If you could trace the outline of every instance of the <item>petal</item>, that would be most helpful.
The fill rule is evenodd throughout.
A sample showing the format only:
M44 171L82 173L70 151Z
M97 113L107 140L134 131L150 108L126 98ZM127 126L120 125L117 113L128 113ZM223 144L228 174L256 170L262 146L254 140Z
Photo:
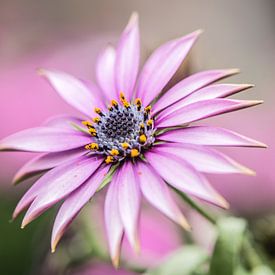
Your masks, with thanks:
M13 182L13 184L17 184L29 178L60 165L65 162L70 160L74 158L80 157L82 155L87 154L87 150L85 149L73 149L75 150L70 150L61 152L53 153L48 153L42 154L32 159L19 169L19 170L14 177Z
M68 195L77 188L90 177L102 162L102 159L97 157L89 157L83 156L68 163L68 162L51 170L40 178L36 183L42 182L46 185L42 192L40 192L31 205L26 214L24 218L22 223L22 227L26 226L29 223L53 205Z
M191 127L187 127L182 129L179 129L168 131L158 136L158 139L165 141L174 142L196 144L200 145L215 146L230 146L253 147L266 147L266 145L262 143L245 136L239 134L235 132L222 128L207 126L195 126Z
M156 49L149 58L142 69L140 77L138 81L137 93L137 97L142 98L143 103L146 107L152 100L156 98L177 70L189 51L201 32L200 30L192 33L188 35L168 42Z
M101 183L108 171L109 166L103 166L96 171L89 179L76 190L72 193L69 196L64 202L61 207L56 217L52 233L52 237L51 242L52 252L54 252L57 245L59 241L63 235L65 231L83 207L92 197Z
M253 85L249 84L214 84L216 85L211 85L198 90L189 95L176 103L169 107L161 113L159 117L165 117L174 112L180 109L185 106L199 101L212 99L217 98L221 98L229 96L239 92L246 89L253 87Z
M164 180L177 189L188 194L198 197L198 198L222 207L227 208L228 206L227 202L210 186L206 178L201 174L194 169L189 163L178 157L167 153L163 153L148 151L145 156L151 165Z
M65 115L56 115L58 116L53 116L44 121L43 126L48 127L58 128L62 128L69 129L73 131L77 131L76 130L72 125L73 124L75 124L81 127L83 126L82 121L84 120L73 116Z
M177 84L168 91L154 104L153 113L154 114L171 105L182 99L188 95L201 88L209 84L221 79L235 74L240 71L237 69L225 69L223 70L210 70L197 73L190 76L184 79Z
M217 99L205 100L193 103L182 108L166 116L161 116L163 117L157 119L156 124L157 127L170 127L182 125L187 124L192 122L210 117L221 114L234 111L245 108L257 105L262 103L262 101L252 100L238 100L224 99L221 98Z
M115 88L115 78L114 74L116 55L115 49L111 46L109 45L100 53L97 60L96 69L96 74L97 82L103 92L104 92L106 99L110 100L114 99L117 99L117 92Z
M173 199L170 193L169 189L167 185L157 173L151 168L149 164L146 164L142 162L137 162L137 171L136 176L139 180L141 190L146 199L155 207L176 223L180 224L184 229L190 229L190 226L183 215L181 211L176 204Z
M162 144L154 148L154 152L166 153L170 153L186 161L192 165L195 169L201 172L222 174L225 173L239 173L243 174L254 175L255 173L248 168L238 163L227 156L211 148L208 148L200 145L188 144L168 143L170 144Z
M118 196L118 185L120 184L119 179L119 175L117 172L113 177L112 181L109 185L105 200L104 212L105 220L106 231L109 245L109 249L112 260L114 266L117 267L119 263L120 250L123 233L123 226L120 215L119 211Z
M119 177L118 191L119 207L120 214L125 231L130 244L135 251L139 251L139 246L137 230L139 216L140 206L140 194L139 185L135 176L133 166L130 161L126 161L122 167L119 172L120 176Z
M0 151L12 150L13 151L20 151L43 152L57 152L76 148L81 147L91 142L91 137L80 132L72 132L71 130L45 127L38 127L24 130L11 135L3 139L0 143Z
M139 66L140 52L140 40L138 20L138 13L133 13L130 19L128 24L122 34L119 41L117 49L117 53L115 65L115 77L117 93L124 92L126 99L131 100L133 91L136 81Z
M69 104L87 116L90 117L94 115L94 107L101 107L105 105L102 102L101 97L93 84L92 86L92 90L89 89L88 85L76 78L68 74L61 72L57 71L53 71L41 69L39 72L42 76L46 77L47 79L60 96Z

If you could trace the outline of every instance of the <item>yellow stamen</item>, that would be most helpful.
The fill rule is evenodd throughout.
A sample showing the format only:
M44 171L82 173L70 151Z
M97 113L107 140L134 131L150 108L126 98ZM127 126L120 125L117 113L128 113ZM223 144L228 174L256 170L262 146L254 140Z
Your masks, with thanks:
M121 142L121 146L124 148L122 149L128 149L129 148L129 144L126 142L122 143Z
M151 105L150 105L146 107L145 110L148 114L151 110L152 109Z
M88 131L92 134L96 134L96 129L94 128L90 128Z
M110 111L114 109L113 108L112 106L108 106L108 110Z
M129 108L130 106L130 104L126 101L124 101L123 104L125 108Z
M98 150L99 149L99 145L96 143L91 143L87 145L86 144L85 149L90 150Z
M151 119L147 121L147 124L148 126L152 126L153 124L153 120Z
M139 155L139 151L136 149L132 149L131 152L131 157L133 158L138 156Z
M105 163L109 164L110 163L114 161L114 158L111 156L107 156L105 160Z
M123 104L125 100L126 101L127 101L123 92L120 92L120 100Z
M142 102L140 98L136 98L135 101L135 105L140 106L142 105Z
M140 129L144 129L145 127L143 123L140 124Z
M116 149L112 149L110 153L112 156L116 156L119 155L119 151Z
M93 127L91 122L89 121L82 121L82 124L85 126L89 127Z
M100 122L100 118L99 117L95 117L94 119L93 117L93 120L95 123L99 123Z
M139 140L141 143L145 143L147 139L147 138L143 133L141 136L140 134Z
M111 102L112 106L116 107L118 104L118 102L117 101L113 99Z
M94 110L97 114L101 114L102 113L100 108L96 107Z

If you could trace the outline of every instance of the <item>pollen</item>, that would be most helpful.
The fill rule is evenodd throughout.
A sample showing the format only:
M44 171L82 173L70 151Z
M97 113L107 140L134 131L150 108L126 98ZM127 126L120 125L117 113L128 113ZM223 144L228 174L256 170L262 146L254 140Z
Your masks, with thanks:
M116 149L112 149L110 153L112 156L116 156L119 155L119 151Z
M136 149L132 149L131 152L131 156L132 158L136 157L141 153Z
M152 109L151 105L150 105L146 107L145 110L146 113L150 113L151 109Z
M92 124L90 121L82 121L82 124L87 127L89 128L94 126Z
M139 140L141 143L145 143L147 139L147 138L143 133L141 136L140 134Z
M118 106L118 102L117 101L113 99L111 102L112 106L117 107Z
M105 164L106 162L108 164L113 162L114 160L113 156L107 156L105 160Z
M100 118L99 117L95 117L94 119L93 117L93 120L95 123L99 123L100 122Z
M135 105L140 106L142 105L142 102L140 98L136 98L135 101Z
M122 143L121 142L121 146L124 148L122 149L128 149L130 145L126 142Z
M123 104L125 102L123 101L127 101L126 100L125 96L123 92L120 92L120 100Z
M96 143L91 143L87 145L86 144L85 149L90 150L94 150L95 151L99 149L99 145Z
M149 126L152 126L153 124L153 120L151 119L150 118L147 122L148 127Z
M97 107L94 109L95 113L96 113L100 115L102 114L102 112L100 108Z

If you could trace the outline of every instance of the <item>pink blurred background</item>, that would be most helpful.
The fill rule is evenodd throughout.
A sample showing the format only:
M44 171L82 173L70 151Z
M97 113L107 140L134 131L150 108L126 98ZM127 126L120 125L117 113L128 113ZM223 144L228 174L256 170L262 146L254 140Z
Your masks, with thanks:
M274 128L275 110L273 106L275 97L275 2L271 0L262 1L252 0L235 0L187 1L183 0L167 1L124 0L110 1L105 0L79 1L68 0L46 1L29 0L13 1L1 1L0 10L0 139L18 130L39 125L47 118L53 115L74 112L55 93L49 85L36 74L36 69L42 67L60 69L82 78L94 79L94 65L97 54L103 46L110 42L115 44L118 36L125 25L132 11L139 11L141 34L144 58L162 42L188 33L200 28L205 31L189 55L188 62L191 72L207 69L232 68L237 67L241 69L241 74L226 81L238 83L254 83L256 87L237 96L235 98L262 99L266 102L261 106L212 119L206 122L223 126L259 140L267 144L269 149L225 149L228 154L258 172L256 177L240 176L211 176L212 183L226 198L231 203L231 212L251 217L275 212L275 132ZM32 155L25 153L0 153L0 184L1 194L18 197L27 186L23 182L22 187L12 187L10 183L15 171ZM173 240L173 245L177 247L177 242Z

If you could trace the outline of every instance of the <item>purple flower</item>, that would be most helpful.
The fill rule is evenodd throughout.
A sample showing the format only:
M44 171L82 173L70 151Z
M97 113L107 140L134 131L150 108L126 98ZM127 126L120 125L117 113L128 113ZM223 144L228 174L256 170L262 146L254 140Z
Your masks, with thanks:
M203 173L235 173L254 174L251 170L215 150L211 146L233 146L264 147L264 144L225 129L206 126L189 126L194 122L217 115L260 104L262 101L250 101L226 99L226 97L251 87L251 85L211 84L218 80L237 73L237 69L204 71L187 77L162 95L161 92L178 68L201 32L197 31L186 36L167 42L154 51L139 73L140 45L138 15L134 13L121 36L116 49L109 45L100 53L96 67L96 74L98 87L94 84L81 81L67 74L58 71L40 70L40 74L46 78L65 101L78 110L86 117L85 121L77 117L61 116L50 119L41 127L21 131L2 140L0 144L0 150L32 151L42 153L22 167L15 177L16 183L41 172L46 172L26 193L16 207L13 218L29 206L22 223L22 228L60 200L64 200L55 220L52 235L52 250L54 251L58 242L66 229L82 208L102 186L102 182L106 183L111 178L105 200L105 223L111 257L114 265L118 265L121 241L124 233L132 247L137 251L139 246L137 229L142 195L155 207L184 228L189 229L189 224L172 198L168 184L181 191L205 201L225 208L229 205L209 184Z

